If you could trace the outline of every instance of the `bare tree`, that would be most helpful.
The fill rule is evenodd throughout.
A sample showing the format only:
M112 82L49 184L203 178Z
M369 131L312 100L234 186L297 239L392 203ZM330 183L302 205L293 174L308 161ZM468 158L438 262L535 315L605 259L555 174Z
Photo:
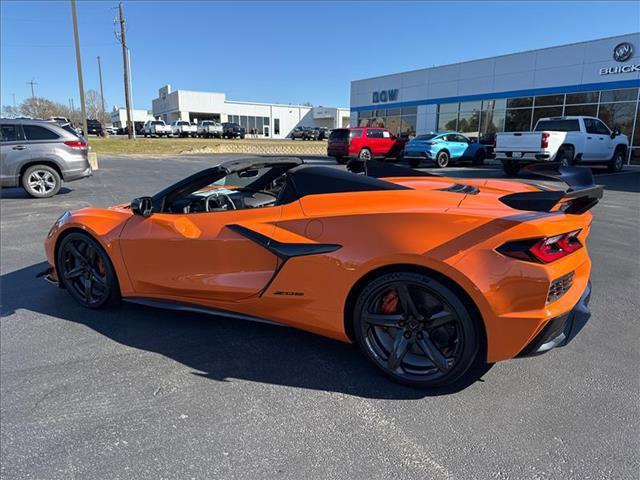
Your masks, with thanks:
M86 104L87 114L87 118L90 118L98 120L102 123L105 123L106 119L102 111L102 104L100 101L100 94L96 91L92 89L87 91L84 95L85 100Z

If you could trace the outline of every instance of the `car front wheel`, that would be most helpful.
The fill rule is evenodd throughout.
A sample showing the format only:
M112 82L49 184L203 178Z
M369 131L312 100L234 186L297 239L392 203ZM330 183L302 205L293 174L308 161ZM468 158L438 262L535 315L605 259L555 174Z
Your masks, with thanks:
M618 172L622 170L624 166L624 157L625 157L623 149L617 149L612 159L608 165L608 170L611 172Z
M62 181L58 172L52 167L45 165L35 165L28 168L24 173L22 177L22 186L29 195L36 198L47 198L56 195L60 190Z
M74 231L63 238L56 252L56 259L58 275L62 284L76 301L84 307L95 309L108 306L117 302L120 297L119 287L116 274L108 256L99 243L87 234Z
M353 322L355 339L363 353L383 372L398 382L418 387L431 388L449 385L461 379L479 358L480 338L478 323L456 294L446 285L425 274L409 272L396 272L383 275L370 282L359 295L354 310Z

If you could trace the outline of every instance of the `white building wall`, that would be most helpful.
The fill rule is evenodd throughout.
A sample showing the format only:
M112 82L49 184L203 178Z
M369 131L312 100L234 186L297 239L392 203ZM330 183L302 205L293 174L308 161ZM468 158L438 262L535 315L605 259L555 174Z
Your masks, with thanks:
M335 128L349 123L350 110L344 108L318 107L314 116L314 108L309 106L233 101L227 100L225 93L213 92L202 92L183 90L171 91L171 87L167 85L159 89L159 96L152 101L154 115L161 118L169 123L179 119L189 120L193 118L198 118L198 114L211 115L219 114L221 122L230 121L230 116L269 117L269 137L274 138L286 138L296 126L326 126L330 128ZM280 121L279 135L274 131L276 117Z
M351 82L351 107L373 106L372 94L381 90L398 89L397 102L421 101L482 94L501 93L514 91L640 79L640 72L634 71L612 75L599 74L601 68L624 65L611 59L613 47L622 42L629 42L635 46L635 54L626 64L640 64L640 33L633 33L604 39L500 56L491 58L359 80ZM385 103L378 103L379 108L385 108Z

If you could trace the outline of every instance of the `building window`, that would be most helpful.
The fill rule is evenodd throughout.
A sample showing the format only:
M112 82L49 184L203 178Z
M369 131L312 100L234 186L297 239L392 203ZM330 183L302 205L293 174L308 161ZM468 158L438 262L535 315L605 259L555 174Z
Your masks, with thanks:
M540 118L557 117L562 116L563 112L563 106L558 106L556 107L549 107L535 108L533 112L532 126L535 128L536 123Z
M565 106L564 115L569 116L597 116L598 104L585 104L583 105L571 105Z
M587 92L567 94L566 97L566 105L578 104L582 104L597 103L599 100L600 91L595 91L593 92Z
M535 107L544 106L562 106L564 103L564 95L548 95L544 96L535 96Z
M638 91L637 87L632 89L602 91L600 101L602 103L609 102L632 101L636 101L638 97Z
M268 126L270 125L270 121L269 117L263 117L263 122L264 126Z
M416 135L416 131L417 117L416 115L403 115L401 118L400 135L403 136L412 137Z
M634 116L637 109L635 102L626 102L624 103L601 103L599 108L598 117L611 129L619 128L621 132L627 136L631 142L633 128ZM603 96L605 92L603 91Z
M531 127L532 110L528 108L522 109L516 109L506 110L505 125L504 131L508 132L515 131L530 131Z
M533 104L533 97L519 97L515 98L511 98L507 99L507 108L520 108L531 107Z
M279 135L280 133L280 119L276 118L274 118L274 135Z

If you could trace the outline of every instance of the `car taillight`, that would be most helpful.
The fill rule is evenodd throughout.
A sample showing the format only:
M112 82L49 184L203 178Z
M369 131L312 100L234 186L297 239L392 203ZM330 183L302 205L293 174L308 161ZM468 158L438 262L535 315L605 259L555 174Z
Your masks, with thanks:
M497 249L498 252L504 255L521 260L548 263L555 261L566 256L579 249L583 246L578 238L581 229L571 232L550 237L538 239L508 242Z
M83 141L78 140L74 140L72 141L65 141L64 144L73 149L82 150L87 148L87 143Z
M548 145L548 140L551 134L550 132L542 132L541 143L541 148L548 148L549 144Z

